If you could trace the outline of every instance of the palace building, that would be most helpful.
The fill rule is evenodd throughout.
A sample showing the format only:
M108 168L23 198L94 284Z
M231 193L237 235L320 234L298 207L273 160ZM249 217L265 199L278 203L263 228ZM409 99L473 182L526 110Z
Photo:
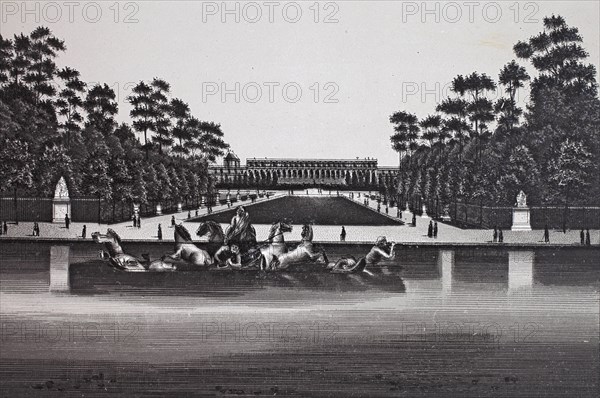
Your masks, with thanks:
M248 158L245 165L241 164L239 157L230 151L223 159L223 164L210 166L209 171L216 180L217 187L279 187L294 186L319 187L326 186L337 187L370 188L388 186L396 182L398 167L384 167L378 166L377 159L372 158L338 159L303 159L281 158Z

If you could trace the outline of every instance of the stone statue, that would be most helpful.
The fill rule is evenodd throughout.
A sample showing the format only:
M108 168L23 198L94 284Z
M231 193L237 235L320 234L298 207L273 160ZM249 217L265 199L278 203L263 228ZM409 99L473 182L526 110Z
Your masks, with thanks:
M517 207L527 207L526 198L526 196L522 190L521 190L517 196Z
M55 193L55 198L69 198L68 189L64 177L61 177L56 186Z

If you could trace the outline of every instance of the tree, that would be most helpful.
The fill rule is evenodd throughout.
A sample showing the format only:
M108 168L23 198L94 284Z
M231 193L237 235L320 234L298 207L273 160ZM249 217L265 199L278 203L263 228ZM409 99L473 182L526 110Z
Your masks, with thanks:
M146 182L144 179L144 174L141 168L139 169L136 168L133 172L134 178L133 177L132 195L132 199L135 203L144 204L148 203L148 198L146 186Z
M150 95L152 107L151 115L152 127L155 133L154 139L152 140L158 144L159 154L163 154L163 149L169 148L173 141L170 127L171 123L169 116L171 111L168 96L170 93L170 84L161 79L154 78L151 83L152 92Z
M495 112L501 114L498 121L500 126L504 128L506 132L511 132L518 123L523 110L516 106L516 96L518 89L524 87L524 82L528 81L530 77L527 73L524 67L520 66L513 60L504 66L499 75L499 83L505 88L504 92L508 94L509 98L500 98L496 103L494 107Z
M585 64L581 61L589 56L580 43L584 41L576 27L569 27L563 17L553 15L543 19L544 30L537 35L532 37L527 41L519 41L513 48L518 58L530 60L535 68L539 71L540 75L532 81L532 98L535 103L539 94L543 95L543 89L556 87L563 88L568 92L581 93L587 93L595 96L597 94L596 69L593 64Z
M118 114L118 105L116 101L116 93L106 83L102 85L97 84L88 91L85 101L84 107L88 115L86 125L94 128L106 137L113 133L116 126L115 116Z
M188 121L190 117L190 110L188 105L180 99L176 98L171 100L170 113L173 120L172 136L178 141L178 144L173 147L173 152L182 157L190 153L190 148L187 144L192 136Z
M130 113L131 118L132 116L134 129L138 132L143 134L144 140L144 147L146 154L146 158L148 161L150 145L148 139L148 131L152 129L153 125L152 119L154 103L152 96L152 88L141 80L132 90L132 95L127 97L128 102L132 105L132 109Z
M389 121L394 127L396 134L392 135L391 139L393 148L399 153L399 166L401 165L403 156L406 153L414 151L417 146L417 141L419 137L419 133L420 129L418 123L418 119L416 115L402 111L399 111L390 116Z
M55 37L47 27L40 26L33 31L29 36L28 47L24 54L25 59L27 59L27 71L24 76L23 80L29 87L34 94L36 103L42 102L45 98L55 96L55 90L52 84L53 79L57 71L56 65L54 61L58 52L66 51L66 48L63 41Z
M437 115L430 115L423 119L420 123L420 127L424 130L422 134L422 138L428 141L430 148L433 148L435 140L441 139L442 135L441 129L442 127L442 121L441 116Z
M21 142L17 139L4 139L0 144L0 158L3 160L0 163L0 181L2 181L2 189L18 191L16 190L20 188L28 188L32 186L33 182L33 166L35 161L32 157L27 143Z
M82 110L83 104L82 95L85 91L86 84L80 80L80 73L72 68L66 67L57 72L58 77L64 82L64 88L61 90L55 103L59 114L64 119L60 126L66 138L66 148L70 147L71 143L71 137L75 136L79 137L82 129L81 122L83 121Z
M581 196L585 195L585 189L590 185L592 165L592 155L582 143L567 139L560 145L560 153L555 165L551 167L552 174L551 181L555 184L562 193L565 205L565 212L568 207L570 195L575 196L576 191ZM566 225L562 226L566 229Z

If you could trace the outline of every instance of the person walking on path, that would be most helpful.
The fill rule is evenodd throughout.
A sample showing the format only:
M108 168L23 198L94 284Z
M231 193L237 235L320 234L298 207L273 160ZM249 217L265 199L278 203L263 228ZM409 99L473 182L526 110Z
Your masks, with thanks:
M498 241L499 243L503 243L503 234L502 229L499 229L498 234Z
M380 213L381 211L381 207L380 203L378 203L377 208L377 212Z
M187 218L190 219L191 217L191 211L188 211L188 215Z
M86 232L86 228L87 230L86 225L83 225L82 231L82 235L81 235L83 239L86 239L86 233L87 231Z
M138 213L137 218L137 228L140 229L141 227L141 217Z
M35 222L34 221L32 232L32 236L37 236L37 231L36 227L37 223Z
M175 216L173 215L171 218L171 227L174 227L176 224Z
M135 213L132 217L133 221L133 226L134 228L137 227L137 216Z
M65 225L66 229L69 229L70 223L70 219L68 215L69 214L65 214Z
M497 226L494 226L493 233L493 242L496 243L498 239L498 233Z
M340 237L340 241L344 242L346 238L346 231L344 226L342 226Z
M580 244L583 245L585 244L585 233L583 227L580 232Z
M550 239L549 238L549 231L548 226L546 223L544 230L544 241L545 243L549 243Z
M433 234L433 223L430 219L430 222L428 228L427 236L430 238L432 238Z
M434 222L433 233L433 237L436 238L437 238L438 234L438 225L437 221Z
M158 230L157 232L158 240L162 240L162 231L161 224L158 224Z
M7 235L8 229L7 223L5 220L3 223L3 231L4 235Z
M591 245L591 241L589 227L586 231L586 245L589 246Z
M413 213L412 218L412 226L415 227L416 227L416 223L417 223L416 219L416 215L417 214Z

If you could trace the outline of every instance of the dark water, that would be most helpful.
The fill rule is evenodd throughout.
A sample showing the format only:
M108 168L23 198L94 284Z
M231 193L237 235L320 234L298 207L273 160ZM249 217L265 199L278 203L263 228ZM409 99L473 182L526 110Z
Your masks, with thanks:
M163 274L127 274L113 270L99 259L97 245L83 243L70 246L15 244L0 246L0 293L1 333L0 396L75 395L79 396L371 396L524 396L598 396L600 251L588 249L513 251L494 249L440 249L399 248L396 259L359 275L334 275L308 265L287 273L271 274L216 272L187 272ZM363 256L369 247L346 245L325 246L331 261L343 255ZM171 245L127 245L126 250L134 254L148 252L154 258L169 250Z

